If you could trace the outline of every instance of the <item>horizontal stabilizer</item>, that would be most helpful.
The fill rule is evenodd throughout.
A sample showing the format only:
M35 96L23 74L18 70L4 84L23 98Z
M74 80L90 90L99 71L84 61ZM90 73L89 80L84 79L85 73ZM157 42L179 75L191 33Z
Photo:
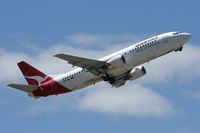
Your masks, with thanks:
M30 85L16 84L10 84L7 86L14 88L28 93L38 89L38 86L36 85Z

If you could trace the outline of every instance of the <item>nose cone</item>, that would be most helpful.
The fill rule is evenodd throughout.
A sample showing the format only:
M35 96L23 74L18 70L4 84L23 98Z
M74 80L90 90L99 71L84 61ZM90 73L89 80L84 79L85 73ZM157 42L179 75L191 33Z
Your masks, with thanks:
M189 33L182 33L182 35L185 41L187 41L193 36Z

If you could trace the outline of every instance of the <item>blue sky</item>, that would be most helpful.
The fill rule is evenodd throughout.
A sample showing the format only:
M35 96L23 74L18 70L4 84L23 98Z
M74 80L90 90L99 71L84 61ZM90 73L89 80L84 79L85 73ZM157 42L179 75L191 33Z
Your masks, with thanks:
M200 129L199 125L200 121L200 90L199 86L200 78L200 53L199 38L200 32L198 27L200 20L199 14L200 10L198 1L193 0L189 1L173 0L164 1L156 0L149 1L139 0L103 0L99 1L93 0L61 0L57 1L25 0L2 0L0 3L0 15L1 19L0 24L0 68L1 72L0 79L0 119L0 128L2 132L28 132L32 133L36 132L40 133L45 132L51 133L56 132L94 132L98 133L107 132L137 132L144 133L148 132L179 133L199 133ZM144 65L147 71L147 75L136 81L128 82L124 87L117 89L112 88L105 83L99 83L95 85L76 92L62 95L38 99L36 100L19 91L6 87L9 82L22 83L26 83L17 67L16 63L21 60L25 60L45 72L51 74L62 73L71 70L71 66L65 62L53 57L54 54L62 52L70 54L92 58L98 58L127 46L132 42L138 41L150 36L169 31L182 31L192 33L192 38L184 48L182 52L172 53L163 57Z

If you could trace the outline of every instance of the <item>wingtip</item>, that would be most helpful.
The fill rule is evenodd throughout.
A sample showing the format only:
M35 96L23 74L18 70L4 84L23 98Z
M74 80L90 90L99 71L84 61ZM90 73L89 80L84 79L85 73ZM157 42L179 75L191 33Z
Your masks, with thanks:
M54 57L57 57L62 54L55 54Z
M14 84L9 84L6 86L11 87L12 87L12 89Z
M13 85L11 84L7 84L8 87L9 85L9 87Z
M7 84L8 87L11 87L11 84Z
M62 57L63 53L58 54L55 55L53 56L59 58Z
M53 57L57 57L58 54L54 55L53 56Z

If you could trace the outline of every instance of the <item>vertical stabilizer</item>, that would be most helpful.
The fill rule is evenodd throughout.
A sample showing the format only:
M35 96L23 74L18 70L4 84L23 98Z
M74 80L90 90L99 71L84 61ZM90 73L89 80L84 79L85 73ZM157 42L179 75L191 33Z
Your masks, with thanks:
M39 86L43 83L47 81L51 80L51 77L50 77L42 72L38 70L24 61L22 61L18 63L18 66L23 74L25 78L29 85L39 85Z

